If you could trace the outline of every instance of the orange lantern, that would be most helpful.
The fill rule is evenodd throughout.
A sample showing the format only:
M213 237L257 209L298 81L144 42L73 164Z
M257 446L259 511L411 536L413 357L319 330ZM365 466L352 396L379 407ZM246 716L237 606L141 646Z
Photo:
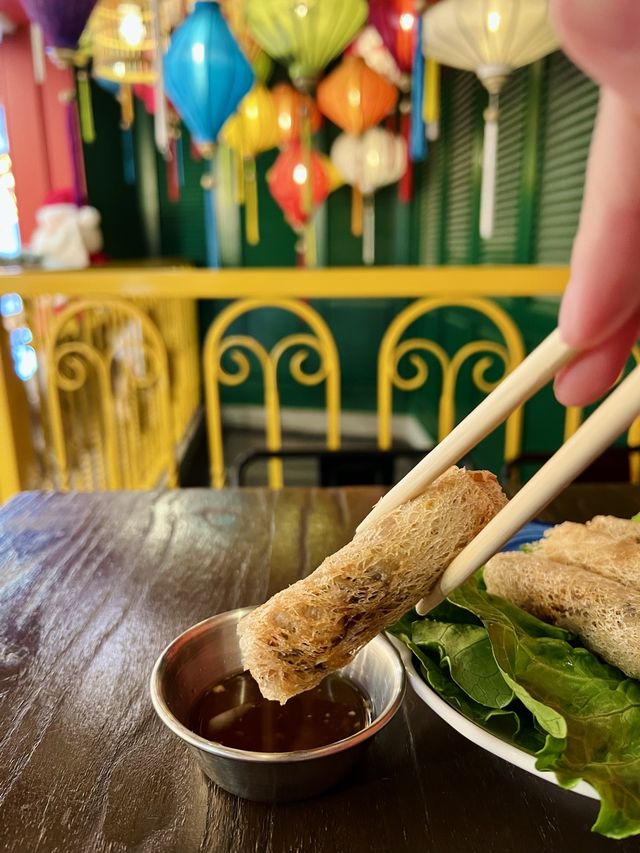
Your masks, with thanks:
M319 84L317 91L318 105L322 113L343 130L351 135L358 135L377 124L395 108L398 96L395 86L369 67L362 58L352 55L347 55L336 69Z
M315 133L322 126L322 117L313 98L299 92L292 86L285 83L274 85L271 91L276 108L278 128L280 136L280 144L282 148L290 143L300 139L302 130L302 118L306 113L309 121L311 133Z

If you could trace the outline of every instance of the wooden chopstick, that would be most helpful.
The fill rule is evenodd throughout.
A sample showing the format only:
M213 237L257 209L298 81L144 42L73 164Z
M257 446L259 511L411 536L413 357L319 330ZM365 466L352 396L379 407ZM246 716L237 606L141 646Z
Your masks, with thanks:
M461 459L520 405L525 402L549 381L561 367L567 364L576 354L561 338L559 330L555 330L519 365L448 435L378 502L357 528L357 532L405 502L417 496L442 473Z
M626 430L640 413L640 366L638 366L610 395L566 442L450 564L433 593L418 604L418 613L423 615L461 584L494 554L525 524L529 521Z

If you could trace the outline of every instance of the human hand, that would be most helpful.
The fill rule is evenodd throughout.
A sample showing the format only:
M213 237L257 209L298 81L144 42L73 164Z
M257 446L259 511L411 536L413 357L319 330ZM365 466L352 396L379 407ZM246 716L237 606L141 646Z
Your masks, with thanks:
M584 351L573 364L557 375L554 391L561 404L582 406L600 397L615 381L640 333L640 3L636 0L550 0L551 12L565 51L588 74L602 86L601 99L589 156L580 222L571 257L571 277L561 304L559 325L564 339L572 346Z

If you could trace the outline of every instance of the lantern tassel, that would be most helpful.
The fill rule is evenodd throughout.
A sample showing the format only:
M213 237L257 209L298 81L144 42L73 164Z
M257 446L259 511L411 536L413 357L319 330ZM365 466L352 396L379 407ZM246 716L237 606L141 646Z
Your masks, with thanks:
M33 22L30 26L30 43L32 59L33 74L35 83L41 86L44 82L46 77L46 70L43 33L41 27Z
M77 75L78 97L78 104L80 123L82 138L85 143L90 144L95 141L95 128L90 85L88 75L85 69L81 69Z
M179 174L177 158L177 148L175 139L169 140L169 147L167 153L166 167L167 175L167 195L170 202L177 203L180 199L180 191Z
M121 128L121 144L123 167L123 178L126 184L131 186L135 185L136 179L135 155L133 134L131 128L123 126Z
M305 266L308 268L314 268L317 264L317 251L315 227L315 222L313 217L311 217L304 227L304 250Z
M236 204L240 206L245 204L245 185L246 181L245 176L245 166L243 157L238 153L234 151L232 156L233 156L235 167L234 173L235 171L234 195Z
M163 37L160 16L160 0L151 0L152 25L154 46L154 56L153 60L155 76L154 91L154 137L157 149L166 156L170 143L168 125L168 114L164 91L163 46ZM175 146L173 146L173 153L175 156Z
M498 126L498 116L497 95L491 95L489 106L484 114L485 121L483 153L482 183L480 205L480 220L479 224L480 236L485 240L491 238L493 233L497 162Z
M422 15L418 15L416 29L417 29L413 61L411 92L411 121L409 154L412 161L421 162L425 160L428 152L426 129L423 112L423 107L425 88L425 62L422 50L422 38L423 24Z
M407 166L404 174L399 181L398 197L401 203L408 203L411 201L413 194L413 171L411 158L407 158ZM411 121L408 102L403 102L400 107L400 131L409 151L410 125Z
M120 99L122 126L127 129L130 128L134 120L134 108L132 88L130 84L121 84L118 98Z
M235 202L235 164L233 151L222 144L217 150L216 163L216 192L215 197L218 228L218 237L220 248L220 262L226 266L242 266L242 237L239 210Z
M373 195L368 194L364 197L363 210L363 262L367 265L373 265L375 261L375 205Z
M426 124L427 140L434 141L439 138L440 126L440 67L439 63L432 59L428 58L425 65L425 85L424 108L424 120Z
M179 133L175 139L175 150L177 166L178 182L180 188L184 187L185 183L184 151L183 136Z
M302 158L305 170L305 178L301 186L302 200L302 210L305 215L310 217L312 212L313 204L311 165L312 135L309 103L306 97L301 100L301 112L300 119Z
M352 186L352 193L351 218L351 231L354 237L361 237L363 233L363 198L362 193L358 187Z
M260 240L259 227L259 216L256 168L255 160L252 158L246 158L244 171L245 179L245 223L246 239L249 244L254 246L258 244Z
M207 254L207 263L210 268L219 268L220 264L220 250L217 229L216 204L215 201L215 162L213 156L205 168L205 172L202 183L204 191L205 203L206 244Z
M85 202L86 190L83 167L81 142L78 130L78 118L75 92L71 91L65 93L63 98L65 102L65 115L71 165L73 190L77 205Z

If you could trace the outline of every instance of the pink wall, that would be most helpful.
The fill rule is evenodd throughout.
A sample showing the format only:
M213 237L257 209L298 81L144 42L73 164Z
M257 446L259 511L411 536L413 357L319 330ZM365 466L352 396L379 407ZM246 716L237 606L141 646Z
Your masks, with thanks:
M5 108L16 189L22 239L24 243L28 243L35 223L35 213L46 195L52 190L66 189L72 185L72 174L68 148L64 107L59 100L60 93L73 87L72 74L55 68L50 61L46 60L46 81L41 87L36 84L33 77L29 30L21 26L15 34L6 36L0 45L0 102Z

